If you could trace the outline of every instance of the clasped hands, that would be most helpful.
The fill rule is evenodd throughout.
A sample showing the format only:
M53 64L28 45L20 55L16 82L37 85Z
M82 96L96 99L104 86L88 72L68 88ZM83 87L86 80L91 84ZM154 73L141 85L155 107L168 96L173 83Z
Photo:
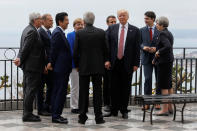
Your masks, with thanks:
M143 50L148 52L151 53L155 53L156 51L156 47L154 47L144 46Z

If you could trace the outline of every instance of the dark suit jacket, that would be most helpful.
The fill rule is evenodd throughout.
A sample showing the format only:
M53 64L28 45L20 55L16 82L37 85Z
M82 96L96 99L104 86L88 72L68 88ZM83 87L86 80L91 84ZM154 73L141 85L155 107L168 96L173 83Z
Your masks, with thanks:
M30 24L30 25L27 26L23 31L21 39L20 48L18 56L19 59L20 57L20 66L24 71L37 72L43 72L44 70L44 56L45 58L44 46L42 42L41 41L39 34L37 30L34 26Z
M173 62L174 58L173 51L173 43L174 39L172 34L167 28L165 29L164 30L160 32L159 37L158 36L156 47L157 51L159 50L160 57L156 59L156 63L158 64L163 63Z
M125 44L124 57L124 64L125 68L128 73L132 73L133 71L133 66L139 66L140 60L140 30L136 27L132 25L129 24L128 26L128 30ZM108 28L108 32L107 34L109 45L110 55L110 59L112 66L112 71L115 64L116 58L117 60L118 46L118 41L119 25L121 24L114 24Z
M148 64L152 64L152 61L155 55L155 53L150 53L146 51L143 50L144 46L155 47L156 47L157 37L158 39L159 32L155 26L153 39L151 42L150 37L150 35L148 26L146 26L140 29L141 35L141 62L143 65Z
M74 48L74 62L77 68L79 68L79 75L85 75L100 74L104 74L104 63L109 60L108 57L108 53L106 36L105 31L96 27L87 25L84 29L80 30L77 32L76 33Z
M51 39L48 35L46 31L41 27L40 27L38 31L40 35L40 37L44 45L45 49L45 64L48 64L49 62L50 53L51 49Z
M53 69L54 72L62 74L67 74L71 72L72 68L72 58L69 44L67 40L64 32L58 27L56 27L52 33L51 39L52 43L51 48L51 54L50 61L52 65Z

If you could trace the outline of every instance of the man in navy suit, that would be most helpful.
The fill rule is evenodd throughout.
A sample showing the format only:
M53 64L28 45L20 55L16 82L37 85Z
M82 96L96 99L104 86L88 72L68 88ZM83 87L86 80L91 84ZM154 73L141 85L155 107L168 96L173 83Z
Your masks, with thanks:
M103 77L103 99L104 107L104 111L109 112L110 112L111 102L111 95L110 91L111 85L111 71L107 69L105 69L105 73ZM113 15L111 15L107 17L106 22L108 26L108 27L114 24L116 24L116 17ZM109 30L106 30L106 35L108 31Z
M134 71L137 71L140 61L140 32L138 28L128 23L129 15L128 11L124 10L119 10L117 14L119 19L120 23L110 26L108 30L108 35L107 33L109 43L110 55L112 75L111 96L112 107L111 112L110 114L106 114L104 115L105 117L110 116L117 116L119 111L121 112L124 119L128 119L128 111L127 107L128 107L129 98L131 91L131 85L132 75Z
M51 115L50 111L51 112L50 108L51 104L51 95L53 86L52 79L53 81L52 75L52 71L49 70L49 71L46 70L42 75L42 85L37 94L37 101L38 111L38 115L48 116L52 116ZM42 17L43 24L39 29L38 31L40 35L42 42L45 48L45 65L46 67L49 62L49 60L51 45L51 33L50 28L54 27L53 26L53 19L51 15L49 14L44 14ZM45 100L44 98L44 90L45 84L47 85L46 96Z
M68 23L69 25L68 14L64 12L60 13L59 12L56 16L56 23L57 27L54 30L51 37L52 41L51 55L50 60L51 63L48 64L47 68L51 70L53 69L53 81L54 85L52 95L52 122L55 123L63 123L67 124L68 122L67 118L63 118L61 115L63 110L65 101L66 99L69 76L72 70L72 59L70 47L67 39L65 35L64 30L67 29Z
M155 55L156 49L156 42L159 32L154 24L156 17L155 13L151 11L147 11L145 14L145 22L146 26L140 29L141 35L141 51L142 49L141 56L141 62L144 68L145 83L144 84L144 94L147 95L152 95L152 77L153 69L155 69L155 77L157 74L157 70L156 66L152 64L152 61ZM161 92L159 88L156 88L156 94L161 94ZM141 109L145 110L149 109L149 106L147 105ZM155 109L160 109L160 105L156 105ZM155 78L157 78L156 76Z

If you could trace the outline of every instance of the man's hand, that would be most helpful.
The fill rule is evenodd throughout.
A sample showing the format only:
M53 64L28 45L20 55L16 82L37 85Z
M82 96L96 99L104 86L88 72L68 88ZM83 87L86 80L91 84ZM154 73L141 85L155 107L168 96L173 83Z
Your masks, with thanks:
M151 47L145 46L144 46L143 50L149 52L150 48Z
M47 66L47 70L51 70L52 72L53 69L51 63L48 63Z
M156 59L157 58L160 57L159 51L158 50L155 54Z
M134 72L138 70L138 67L136 66L134 66L133 69Z
M45 74L48 74L48 70L46 65L43 73Z
M111 66L110 62L108 61L106 62L105 63L105 68L109 70Z
M77 72L79 72L79 68L76 68Z
M155 60L152 60L152 64L155 65Z
M21 65L20 64L20 58L16 58L13 63L17 66Z
M155 47L151 47L149 51L149 53L155 53L156 52L156 48Z

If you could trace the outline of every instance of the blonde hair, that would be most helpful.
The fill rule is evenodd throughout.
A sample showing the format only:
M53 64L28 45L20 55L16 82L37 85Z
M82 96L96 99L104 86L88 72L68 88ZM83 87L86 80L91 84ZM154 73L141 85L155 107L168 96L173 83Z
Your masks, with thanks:
M117 16L121 15L119 14L122 13L126 13L128 16L129 18L129 12L127 10L123 9L117 11Z
M73 22L73 28L76 24L80 23L83 23L83 19L81 18L76 18Z

